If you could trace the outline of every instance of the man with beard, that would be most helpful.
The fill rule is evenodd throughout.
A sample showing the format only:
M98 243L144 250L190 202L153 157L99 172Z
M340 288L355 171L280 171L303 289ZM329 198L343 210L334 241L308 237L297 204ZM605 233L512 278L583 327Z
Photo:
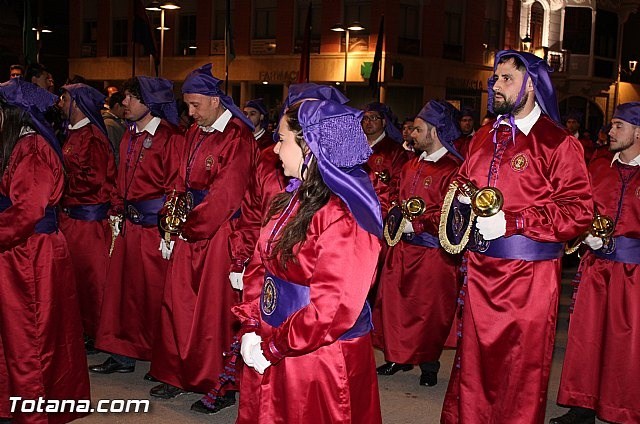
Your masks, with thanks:
M490 109L498 115L495 125L482 127L471 142L468 155L455 180L460 187L468 183L503 193L504 204L494 210L494 215L476 218L463 264L464 280L459 301L462 308L461 335L441 418L442 423L483 423L538 424L543 422L554 341L562 257L565 242L584 232L591 222L593 210L590 185L579 142L561 127L556 97L549 75L549 68L543 59L528 53L507 50L498 52L495 59L494 75L489 85ZM464 245L466 231L457 246L452 245L452 235L460 235L463 210L470 213L465 223L473 224L473 217L468 209L470 190L462 191L452 184L450 195L445 200L444 215L452 224L444 231L441 225L440 239L446 249L453 252Z
M590 249L582 258L579 270L580 281L569 329L569 336L558 397L558 403L573 406L567 414L551 420L550 424L595 424L595 415L604 421L624 423L640 422L640 384L637 377L640 373L640 291L640 193L640 101L618 105L612 120L610 149L614 154L613 159L603 155L591 160L589 169L597 213L615 220L615 229L611 237L603 238L589 234L583 241Z

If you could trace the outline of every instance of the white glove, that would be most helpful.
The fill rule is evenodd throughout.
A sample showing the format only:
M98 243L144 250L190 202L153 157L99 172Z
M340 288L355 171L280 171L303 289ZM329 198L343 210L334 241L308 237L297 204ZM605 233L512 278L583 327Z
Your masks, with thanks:
M260 374L264 374L265 370L272 364L264 355L260 343L251 347L251 354L254 364L253 368Z
M259 348L261 341L261 337L254 332L250 332L243 335L241 339L241 343L240 352L245 364L251 367L254 367L255 363L252 356L252 351L253 347L257 345Z
M471 198L462 194L458 194L457 198L458 202L462 203L463 204L470 205L471 203Z
M591 235L593 234L588 234L587 237L581 242L583 243L593 250L598 250L602 248L604 244L604 242L602 238Z
M503 211L499 211L497 214L490 217L478 217L476 221L476 227L483 239L487 241L496 239L502 236L506 233L506 220L505 215Z
M158 249L161 252L163 259L169 260L171 256L172 252L175 242L174 240L171 240L168 245L164 239L160 239L160 245Z
M243 281L244 269L243 271L239 273L235 272L231 272L229 275L230 282L232 287L237 290L243 290Z
M109 222L111 227L112 233L112 237L115 238L120 234L121 228L121 224L123 219L121 216L117 215L110 215L109 218Z
M404 225L403 232L405 234L409 233L413 233L415 232L411 221L407 220L406 219L405 227Z

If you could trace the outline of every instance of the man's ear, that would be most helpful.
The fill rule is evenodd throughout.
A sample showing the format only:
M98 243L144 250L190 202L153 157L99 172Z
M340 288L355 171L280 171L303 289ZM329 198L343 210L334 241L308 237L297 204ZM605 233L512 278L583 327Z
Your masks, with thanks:
M530 76L527 80L527 85L526 90L530 92L533 92L534 90L533 82L531 77Z

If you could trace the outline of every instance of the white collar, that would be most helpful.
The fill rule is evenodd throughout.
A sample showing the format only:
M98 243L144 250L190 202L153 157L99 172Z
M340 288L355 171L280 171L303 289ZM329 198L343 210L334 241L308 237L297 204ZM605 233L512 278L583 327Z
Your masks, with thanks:
M573 134L574 136L574 137L578 139L580 138L580 134L579 131L577 131Z
M523 133L528 136L530 131L533 126L537 121L541 115L542 111L540 107L536 101L534 107L528 115L523 118L515 119L515 124L518 129ZM505 124L510 126L509 120L504 120L500 121L503 115L499 115L496 121L501 123L499 124Z
M77 122L73 125L69 125L68 128L71 130L76 130L81 128L85 126L90 124L90 121L88 117L86 117Z
M20 137L21 137L25 135L35 133L35 130L28 126L23 126L21 129L19 136Z
M265 129L261 127L259 131L255 132L253 135L254 135L254 139L257 140L265 133Z
M152 118L143 129L139 129L137 123L135 124L136 132L139 133L146 131L147 132L151 135L154 136L157 129L160 124L161 120L160 118L156 117L152 117Z
M203 132L210 133L216 131L222 132L225 130L226 126L232 117L232 114L227 108L214 122L211 126L206 127L200 126L200 127Z
M424 160L428 162L434 162L434 163L441 159L441 158L447 154L448 151L444 146L432 153L428 155L426 151L420 155L419 160Z
M623 162L620 158L620 156L621 152L616 152L612 160L611 165L612 166L617 161L621 163L622 164L632 166L640 166L640 155L637 156L628 163Z
M370 145L370 147L372 147L386 137L386 131L383 131L381 135L373 141Z

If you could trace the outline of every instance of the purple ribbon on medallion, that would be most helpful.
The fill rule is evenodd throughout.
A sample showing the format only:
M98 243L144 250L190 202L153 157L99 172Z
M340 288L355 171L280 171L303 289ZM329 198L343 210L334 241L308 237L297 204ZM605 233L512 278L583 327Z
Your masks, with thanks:
M594 251L595 255L600 258L630 264L640 264L640 239L624 237L625 236L618 236L613 238L610 245L606 245L601 249Z
M69 217L76 220L89 221L98 221L106 219L108 215L108 211L110 207L110 203L107 203L84 205L69 206L62 209Z
M474 244L469 243L469 250L488 256L496 258L532 261L548 260L560 258L564 253L564 247L563 243L555 242L540 242L533 240L521 235L513 235L507 238L501 237L497 239L489 241L479 240L477 236Z
M275 328L279 327L288 317L309 304L310 300L310 287L290 282L279 278L266 271L260 302L260 308L263 321ZM371 321L371 308L366 300L364 306L355 324L340 337L341 340L352 339L363 336L371 331L373 327Z
M54 207L46 207L44 211L45 213L44 217L37 222L34 229L34 233L45 234L49 234L57 231L58 229L56 212ZM0 213L12 206L12 202L10 198L0 194Z
M138 201L125 201L125 215L128 220L135 224L145 226L156 226L158 223L158 213L165 203L165 196L162 197L148 200Z

